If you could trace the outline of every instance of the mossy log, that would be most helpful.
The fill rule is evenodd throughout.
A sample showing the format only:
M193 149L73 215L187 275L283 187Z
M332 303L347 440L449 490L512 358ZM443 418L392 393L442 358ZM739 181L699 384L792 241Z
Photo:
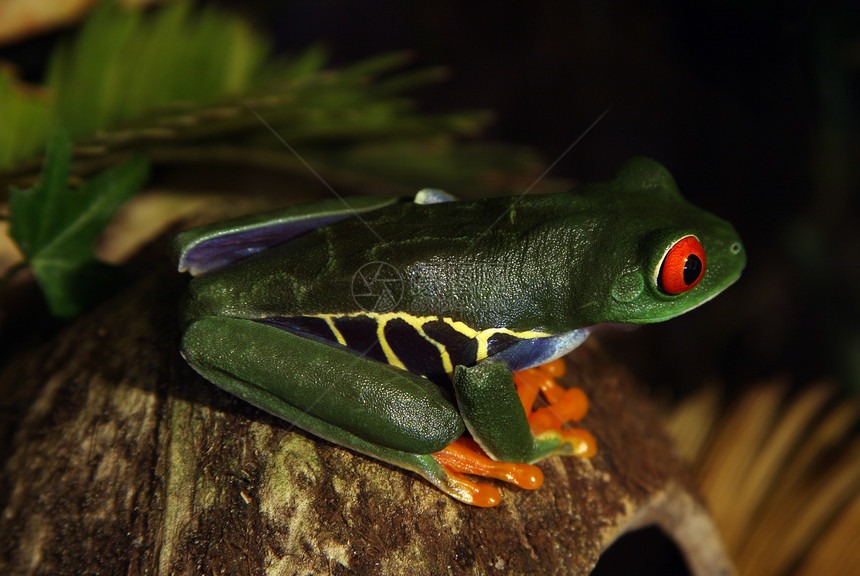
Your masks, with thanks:
M160 247L129 265L140 277L122 293L60 331L50 341L19 353L0 373L0 395L5 422L0 428L4 471L0 505L0 573L9 575L166 574L589 574L605 550L622 535L651 524L660 528L682 553L692 574L705 576L734 573L710 518L691 488L690 478L634 382L591 342L569 355L565 384L583 387L592 403L583 425L594 433L601 447L594 459L552 458L540 463L546 483L536 491L502 488L503 503L494 509L479 509L454 501L417 476L319 440L224 393L192 372L178 353L177 303L186 280L174 271Z

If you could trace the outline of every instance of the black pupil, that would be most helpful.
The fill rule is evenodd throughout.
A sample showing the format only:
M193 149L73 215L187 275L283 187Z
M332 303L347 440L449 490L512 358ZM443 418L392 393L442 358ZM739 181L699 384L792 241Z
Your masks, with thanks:
M702 263L699 257L694 254L690 254L686 259L683 274L683 280L686 285L690 285L698 279L702 271Z

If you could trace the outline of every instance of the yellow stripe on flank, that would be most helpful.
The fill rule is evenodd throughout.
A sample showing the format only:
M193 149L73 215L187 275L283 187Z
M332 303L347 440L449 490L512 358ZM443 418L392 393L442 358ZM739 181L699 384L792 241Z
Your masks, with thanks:
M375 313L356 312L343 314L317 314L308 316L324 319L340 344L346 345L346 341L334 325L334 321L339 318L349 318L364 317L374 320L377 324L377 337L381 345L386 358L390 364L405 369L403 362L398 358L385 338L384 331L386 324L393 319L401 319L412 327L426 340L434 345L439 350L445 371L451 375L453 368L448 351L441 343L427 336L423 329L424 324L432 321L441 320L458 332L470 339L475 339L478 345L476 361L483 361L487 356L489 339L498 334L506 334L521 339L529 339L549 336L550 334L536 330L516 331L505 328L491 328L480 331L473 329L466 324L448 317L430 316L416 316L401 312Z
M505 328L492 328L481 331L474 330L465 323L448 318L441 319L454 329L468 337L477 341L478 346L476 356L476 361L484 360L487 356L489 338L498 334L507 334L522 339L527 339L545 337L551 335L547 333L533 330L525 331L515 331Z
M489 339L493 336L499 334L507 334L522 339L529 339L549 336L549 334L537 331L527 331L519 332L510 330L506 328L491 328L478 333L476 337L478 346L476 356L476 362L479 362L487 358Z
M428 336L423 329L423 323L424 323L438 319L435 317L431 317L431 319L424 322L419 326L414 326L423 338L434 345L439 352L443 367L443 369L449 376L453 375L454 368L450 358L447 348L441 343Z
M444 345L428 336L422 327L425 323L438 320L438 316L415 316L403 313L386 313L384 314L366 314L366 316L376 319L380 326L377 333L378 337L382 343L387 359L392 356L396 356L384 336L384 327L390 321L396 318L404 321L411 327L425 340L435 346L440 355L444 371L449 375L453 374L454 369L448 351Z
M346 346L346 341L342 334L335 326L334 321L334 317L330 315L320 315L319 317L325 320L326 324L335 336L339 344Z
M450 318L441 318L444 322L457 331L471 339L476 337L480 332L473 329L464 323L460 321L456 321Z
M405 365L393 351L384 334L384 329L389 319L384 319L374 318L377 323L377 338L381 345L382 349L389 364L402 369L406 369Z

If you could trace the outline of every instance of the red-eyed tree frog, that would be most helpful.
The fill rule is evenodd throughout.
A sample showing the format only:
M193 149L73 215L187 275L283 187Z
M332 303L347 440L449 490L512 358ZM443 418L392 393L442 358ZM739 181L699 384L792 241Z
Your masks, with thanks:
M589 457L596 452L595 439L585 430L565 426L584 417L588 401L579 389L564 390L553 381L563 367L558 359L583 342L594 326L607 323L651 323L670 319L708 301L738 279L747 258L738 235L730 224L684 201L667 169L652 160L634 157L608 182L581 185L570 192L462 202L438 190L422 190L415 198L361 197L333 199L184 231L174 242L180 270L193 274L183 308L182 355L204 378L254 405L320 437L419 474L451 496L482 507L498 504L501 495L493 485L472 480L466 474L498 478L529 489L541 485L542 473L533 463L556 453ZM549 406L532 409L539 388Z

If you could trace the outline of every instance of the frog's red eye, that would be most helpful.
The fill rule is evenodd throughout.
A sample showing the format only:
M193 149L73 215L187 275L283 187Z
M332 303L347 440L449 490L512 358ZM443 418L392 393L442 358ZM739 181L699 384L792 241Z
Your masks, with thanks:
M673 245L669 249L665 255L657 276L657 284L659 289L665 293L672 295L683 293L693 288L700 281L704 274L706 266L706 259L704 250L698 239L691 235L680 239Z

